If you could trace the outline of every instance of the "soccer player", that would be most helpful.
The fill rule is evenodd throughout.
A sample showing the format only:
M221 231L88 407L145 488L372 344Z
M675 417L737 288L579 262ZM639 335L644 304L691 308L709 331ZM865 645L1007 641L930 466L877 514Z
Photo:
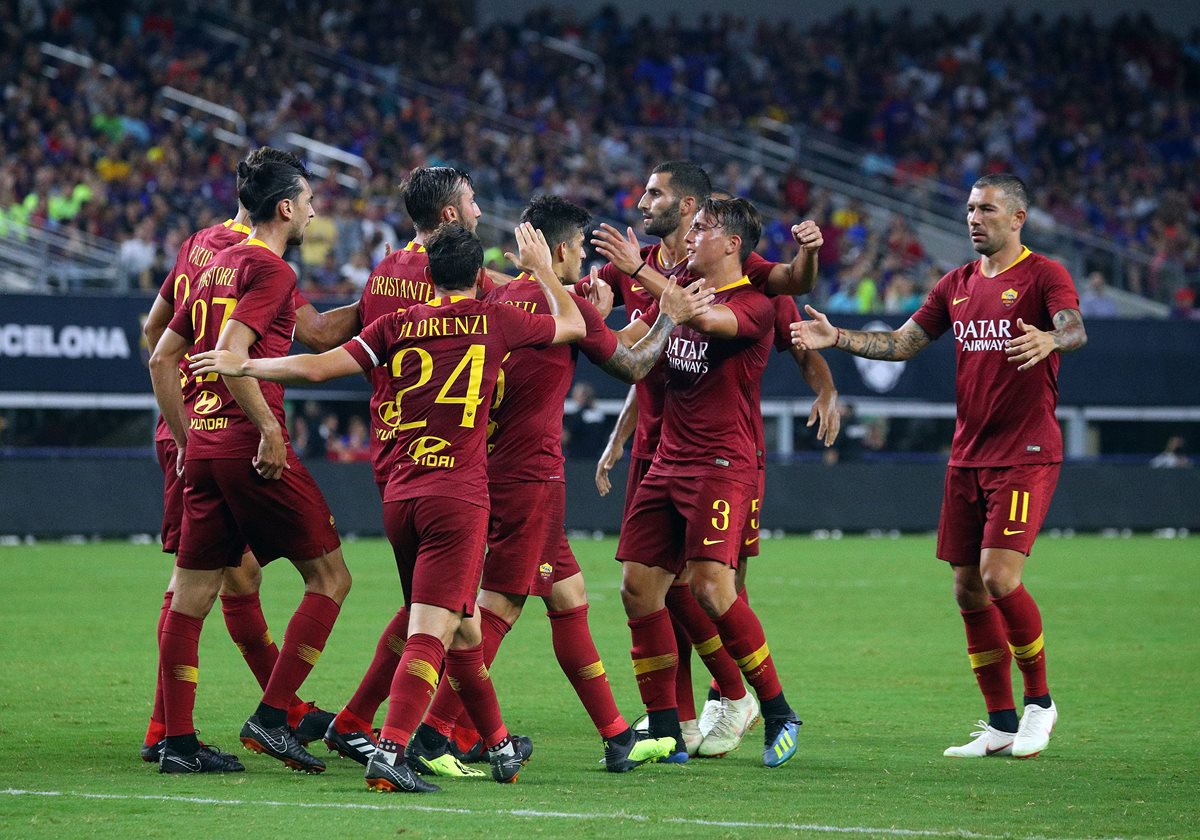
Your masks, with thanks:
M271 755L296 770L322 772L325 764L306 752L288 723L288 706L320 655L351 583L329 507L287 441L282 388L204 374L196 378L197 391L185 407L179 380L179 363L187 350L225 349L258 357L281 356L289 352L294 324L293 301L295 274L281 257L286 248L300 243L313 213L307 172L295 156L280 152L239 164L239 199L255 227L247 241L219 252L195 281L190 303L173 317L150 359L156 398L183 461L185 485L183 521L176 561L174 597L162 627L160 651L166 730L160 768L164 772L209 772L229 769L198 748L192 717L198 673L198 644L203 622L222 584L224 568L238 563L247 543L261 564L285 555L295 564L305 582L305 593L288 626L258 708L242 728L240 738L249 749Z
M244 242L251 232L249 213L240 203L235 217L194 233L183 242L173 265L154 302L143 329L149 348L155 348L175 313L185 308L191 297L192 286L215 255L227 247ZM245 552L237 565L225 567L220 593L222 611L228 631L261 687L265 689L279 651L268 629L259 598L262 571L252 552ZM161 536L163 552L176 554L182 522L184 484L178 450L161 414L156 428L155 445L164 480L163 492L164 512ZM288 708L288 721L303 744L322 737L333 715L294 697ZM142 760L159 764L165 732L161 674L157 677L153 710L141 750ZM173 575L164 595L156 633L156 645L173 598L175 583ZM245 160L250 165L285 154L268 146L251 152ZM186 404L197 390L185 370L179 374Z
M685 253L685 240L697 210L714 191L705 169L688 160L661 163L650 175L638 206L642 211L646 233L661 238L659 243L640 248L631 228L624 236L606 224L594 232L593 244L610 262L600 270L600 277L611 285L616 303L624 304L631 322L659 295L669 275L685 286L691 279ZM740 670L723 648L718 631L690 593L686 569L666 597L679 650L694 647L720 687L725 731L731 729L736 737L720 739L732 750L760 715L757 705L742 683ZM665 383L664 369L660 365L630 391L607 446L597 465L596 485L603 496L612 487L607 474L621 456L626 439L633 435L623 518L627 518L637 487L650 466L659 442ZM791 228L800 249L792 264L776 264L750 252L742 269L753 285L771 294L801 294L810 290L816 278L817 254L823 242L819 227L809 219ZM677 668L679 712L687 755L697 755L705 735L698 724L691 685L690 657L682 657ZM672 760L687 760L685 755L675 755Z
M389 476L384 498L385 529L394 549L408 611L407 638L391 684L389 705L379 744L369 760L365 777L369 788L386 791L428 792L439 789L415 775L404 759L404 750L438 683L441 666L488 746L493 779L511 783L533 750L529 739L507 733L483 658L479 618L473 609L484 558L489 504L486 481L487 407L492 400L504 354L526 347L543 347L582 339L587 328L576 304L550 271L550 255L543 236L526 224L515 230L522 258L546 294L547 314L530 314L517 307L476 301L476 287L482 267L483 249L477 237L458 223L446 223L425 244L436 295L432 301L381 317L344 345L319 355L257 360L230 353L202 353L192 367L198 373L213 371L277 381L323 381L384 366L390 372L396 434L391 444L400 451Z
M1028 209L1027 187L1015 175L1003 173L986 175L975 182L967 202L968 233L980 259L947 273L932 289L923 305L898 331L866 332L835 328L821 312L805 307L813 320L793 324L794 342L808 349L833 346L861 357L896 361L908 359L951 329L957 342L956 365L957 422L947 471L937 541L937 557L952 565L955 598L965 623L968 655L989 712L971 742L945 750L952 757L1035 756L1047 746L1058 715L1047 682L1042 620L1037 604L1022 583L1022 571L1051 500L1063 458L1061 432L1055 416L1059 354L1078 350L1087 342L1074 283L1063 265L1030 251L1020 240ZM1018 724L1011 677L1013 657L1024 679L1024 712Z
M673 581L686 568L690 574L689 588L716 629L717 638L754 688L767 726L763 763L775 768L795 755L799 720L786 700L761 625L750 606L736 596L734 580L742 533L757 486L758 461L756 443L761 375L769 352L774 314L770 301L751 284L742 267L761 235L761 217L745 199L709 200L702 204L685 239L689 272L717 294L711 311L674 330L666 352L666 384L660 442L649 470L637 488L620 536L616 557L623 565L622 596L633 640L633 661L652 736L675 736L681 753L684 745L676 702L677 643L665 603Z
M487 472L491 507L487 555L477 604L481 616L486 666L490 666L504 637L520 616L528 596L541 596L547 608L555 656L601 736L607 770L620 773L670 754L675 742L668 738L639 741L618 710L587 623L588 604L583 576L564 534L565 492L562 436L564 403L580 351L605 371L627 382L642 378L658 360L674 327L705 311L711 294L698 287L686 291L672 284L664 291L650 331L635 345L626 348L623 335L610 332L598 310L585 300L576 300L588 328L583 339L570 347L516 350L503 361L501 382L490 412ZM591 217L585 210L557 196L540 196L531 201L520 217L544 235L552 253L552 272L566 285L580 277L585 230ZM453 693L443 684L410 744L409 764L418 771L462 775L462 767L447 755L449 737L461 710ZM489 295L488 302L508 304L533 313L546 311L546 296L532 278L522 275Z

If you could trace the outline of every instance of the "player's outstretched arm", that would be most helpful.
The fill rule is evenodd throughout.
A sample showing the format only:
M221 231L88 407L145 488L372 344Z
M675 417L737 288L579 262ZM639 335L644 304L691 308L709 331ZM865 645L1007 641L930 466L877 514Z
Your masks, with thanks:
M195 355L190 367L194 374L215 373L230 378L246 377L289 384L302 384L319 383L350 374L361 373L361 367L345 349L340 346L320 354L304 354L268 359L249 359L239 353L228 350L215 350Z
M667 278L642 259L640 246L632 227L628 227L624 237L615 227L603 222L593 233L592 244L602 256L644 288L655 300L659 299L667 283Z
M809 350L816 350L833 347L864 358L892 361L909 360L930 343L929 335L911 318L897 330L885 332L872 332L840 329L832 325L824 314L807 304L804 308L812 320L791 323L792 342L796 346Z
M1053 319L1056 329L1051 331L1043 331L1017 318L1017 326L1023 333L1007 343L1006 351L1009 363L1019 363L1018 370L1024 371L1034 366L1054 352L1066 353L1080 349L1086 344L1087 338L1080 311L1075 309L1064 309L1054 314Z
M168 328L163 330L149 361L151 382L160 410L181 455L177 463L177 470L181 470L183 461L182 454L186 444L186 410L184 405L180 380L179 365L189 346L187 340Z
M519 255L506 252L506 258L535 278L547 298L550 314L555 319L556 329L552 344L570 343L583 338L586 333L586 324L573 298L553 271L550 248L542 232L526 221L514 229Z
M611 469L622 457L625 445L636 429L638 414L636 395L636 389L631 387L606 446L598 461L595 476L595 484L600 495L605 496L611 491L611 482L609 476Z
M348 304L325 312L319 312L310 302L296 310L295 339L307 347L319 353L338 347L355 336L361 329L359 312L357 303Z
M791 227L791 233L799 248L798 253L791 263L775 265L767 277L766 292L775 295L800 295L809 293L815 284L818 266L818 255L823 243L823 236L818 225L813 220L806 220Z
M818 439L828 448L835 442L840 431L840 414L837 403L838 393L828 364L818 352L804 349L793 345L790 351L804 379L816 395L807 420L806 428L817 424Z
M615 353L599 367L607 373L627 383L639 381L647 375L662 354L671 333L677 324L687 322L706 313L711 309L714 293L698 284L682 289L671 279L664 290L660 303L660 310L655 322L646 332L643 321L637 320L619 332ZM631 343L628 338L641 332L645 334Z

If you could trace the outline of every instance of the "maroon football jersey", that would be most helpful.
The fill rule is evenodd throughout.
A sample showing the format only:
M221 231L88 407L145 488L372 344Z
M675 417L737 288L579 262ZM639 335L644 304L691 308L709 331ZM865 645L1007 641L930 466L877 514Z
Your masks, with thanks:
M427 274L429 262L424 245L410 241L402 248L386 256L371 273L358 305L360 324L364 328L386 314L403 311L411 306L431 301L435 296L435 289ZM370 456L376 482L381 484L387 481L392 469L393 454L389 444L394 435L390 424L395 410L388 396L390 377L384 368L375 368L370 374L373 391L370 402ZM485 273L480 277L480 295L486 294L496 287Z
M193 344L191 354L213 350L227 321L233 318L251 328L259 336L249 349L250 358L272 358L286 356L290 351L295 321L294 306L295 274L289 265L261 242L255 239L230 247L217 254L193 285L190 303L175 314L169 327ZM221 377L214 373L193 376L195 392L187 407L189 416L187 458L230 459L257 455L261 434L230 393ZM283 404L284 387L278 383L262 381L259 385L269 407L281 427L286 444L288 439Z
M700 333L685 324L676 327L668 342L666 352L666 388L661 437L653 468L669 475L692 476L703 473L717 473L741 482L756 484L758 467L757 444L761 424L760 405L761 378L773 340L774 311L770 301L745 278L716 290L714 305L726 305L738 317L738 337L724 340Z
M604 364L616 351L617 338L607 327L598 310L585 299L577 298L576 302L587 326L585 337L575 344L554 346L539 350L530 348L514 351L503 359L501 376L492 405L488 427L488 477L490 482L543 481L564 481L562 435L564 402L571 384L580 350L595 364ZM548 313L545 294L535 280L523 274L511 282L498 288L487 298L489 302L514 306L532 314Z
M979 260L951 271L939 280L912 319L934 340L952 328L956 343L956 384L957 422L949 462L951 466L978 467L1062 462L1062 433L1054 414L1058 396L1057 376L1061 357L1055 352L1029 370L1019 372L1017 364L1007 361L1006 342L1023 334L1016 324L1018 318L1046 332L1053 329L1053 316L1063 309L1079 309L1078 295L1065 267L1026 248L1016 262L993 278L982 275Z
M223 223L210 226L189 236L179 248L175 262L159 290L159 296L172 305L174 313L178 313L188 302L195 281L215 255L229 246L243 242L250 233L251 229L230 219ZM187 366L190 360L186 356L181 361L181 372L180 379L186 405L194 394L194 379L188 375ZM172 439L169 428L160 414L156 428L155 441L167 441Z
M377 319L343 346L366 371L382 366L389 375L385 403L391 406L387 419L390 472L383 500L396 501L428 495L450 496L487 507L486 440L488 413L504 355L522 347L550 345L555 335L555 321L547 315L531 315L514 306L491 304L461 295L435 299Z

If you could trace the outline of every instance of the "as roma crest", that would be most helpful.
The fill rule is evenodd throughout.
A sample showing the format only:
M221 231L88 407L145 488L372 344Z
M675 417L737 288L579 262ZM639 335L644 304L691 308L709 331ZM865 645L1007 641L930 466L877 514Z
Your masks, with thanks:
M1001 293L1001 302L1006 307L1011 307L1016 301L1018 297L1018 293L1014 288L1010 288Z

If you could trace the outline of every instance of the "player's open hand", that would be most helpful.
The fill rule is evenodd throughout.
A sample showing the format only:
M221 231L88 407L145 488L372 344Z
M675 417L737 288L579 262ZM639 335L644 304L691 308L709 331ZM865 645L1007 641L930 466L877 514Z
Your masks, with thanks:
M177 444L177 454L175 466L176 476L183 476L184 472L186 457L186 442L182 445Z
M837 402L837 391L830 390L819 393L811 408L806 427L812 427L814 423L818 424L817 432L818 438L826 447L830 447L835 442L840 431L841 417Z
M791 234L802 250L815 253L820 250L824 242L822 233L816 222L811 220L806 220L791 227Z
M514 231L519 253L515 255L507 251L505 257L520 269L546 281L553 281L551 252L543 233L527 221L517 226Z
M623 448L617 449L610 445L604 451L598 461L595 476L595 484L600 496L606 496L611 490L611 482L609 474L613 466L620 460Z
M245 357L233 351L227 350L213 350L193 355L189 369L193 375L214 374L236 377L243 376L242 367L245 361Z
M280 431L275 431L261 436L258 452L252 460L252 464L257 473L267 480L277 480L281 478L284 470L288 468L287 459L287 448Z
M1009 340L1006 346L1006 351L1009 363L1019 363L1018 370L1024 371L1033 367L1042 360L1049 356L1056 348L1054 337L1049 333L1041 330L1036 327L1025 323L1022 319L1018 318L1016 322L1017 327L1025 333Z
M591 242L600 254L626 275L630 275L642 264L641 249L635 233L632 227L628 227L624 237L615 227L603 222L598 229L593 230Z
M681 287L670 277L659 301L660 310L677 324L682 324L711 310L715 292L700 282L696 282L686 287Z
M587 300L598 310L602 317L606 317L611 313L614 303L613 289L599 276L598 271L594 266L590 271L588 287L586 295Z
M792 340L793 345L809 350L818 350L833 346L836 342L838 333L837 328L830 324L826 316L809 305L805 305L805 310L812 320L795 322L790 325Z

